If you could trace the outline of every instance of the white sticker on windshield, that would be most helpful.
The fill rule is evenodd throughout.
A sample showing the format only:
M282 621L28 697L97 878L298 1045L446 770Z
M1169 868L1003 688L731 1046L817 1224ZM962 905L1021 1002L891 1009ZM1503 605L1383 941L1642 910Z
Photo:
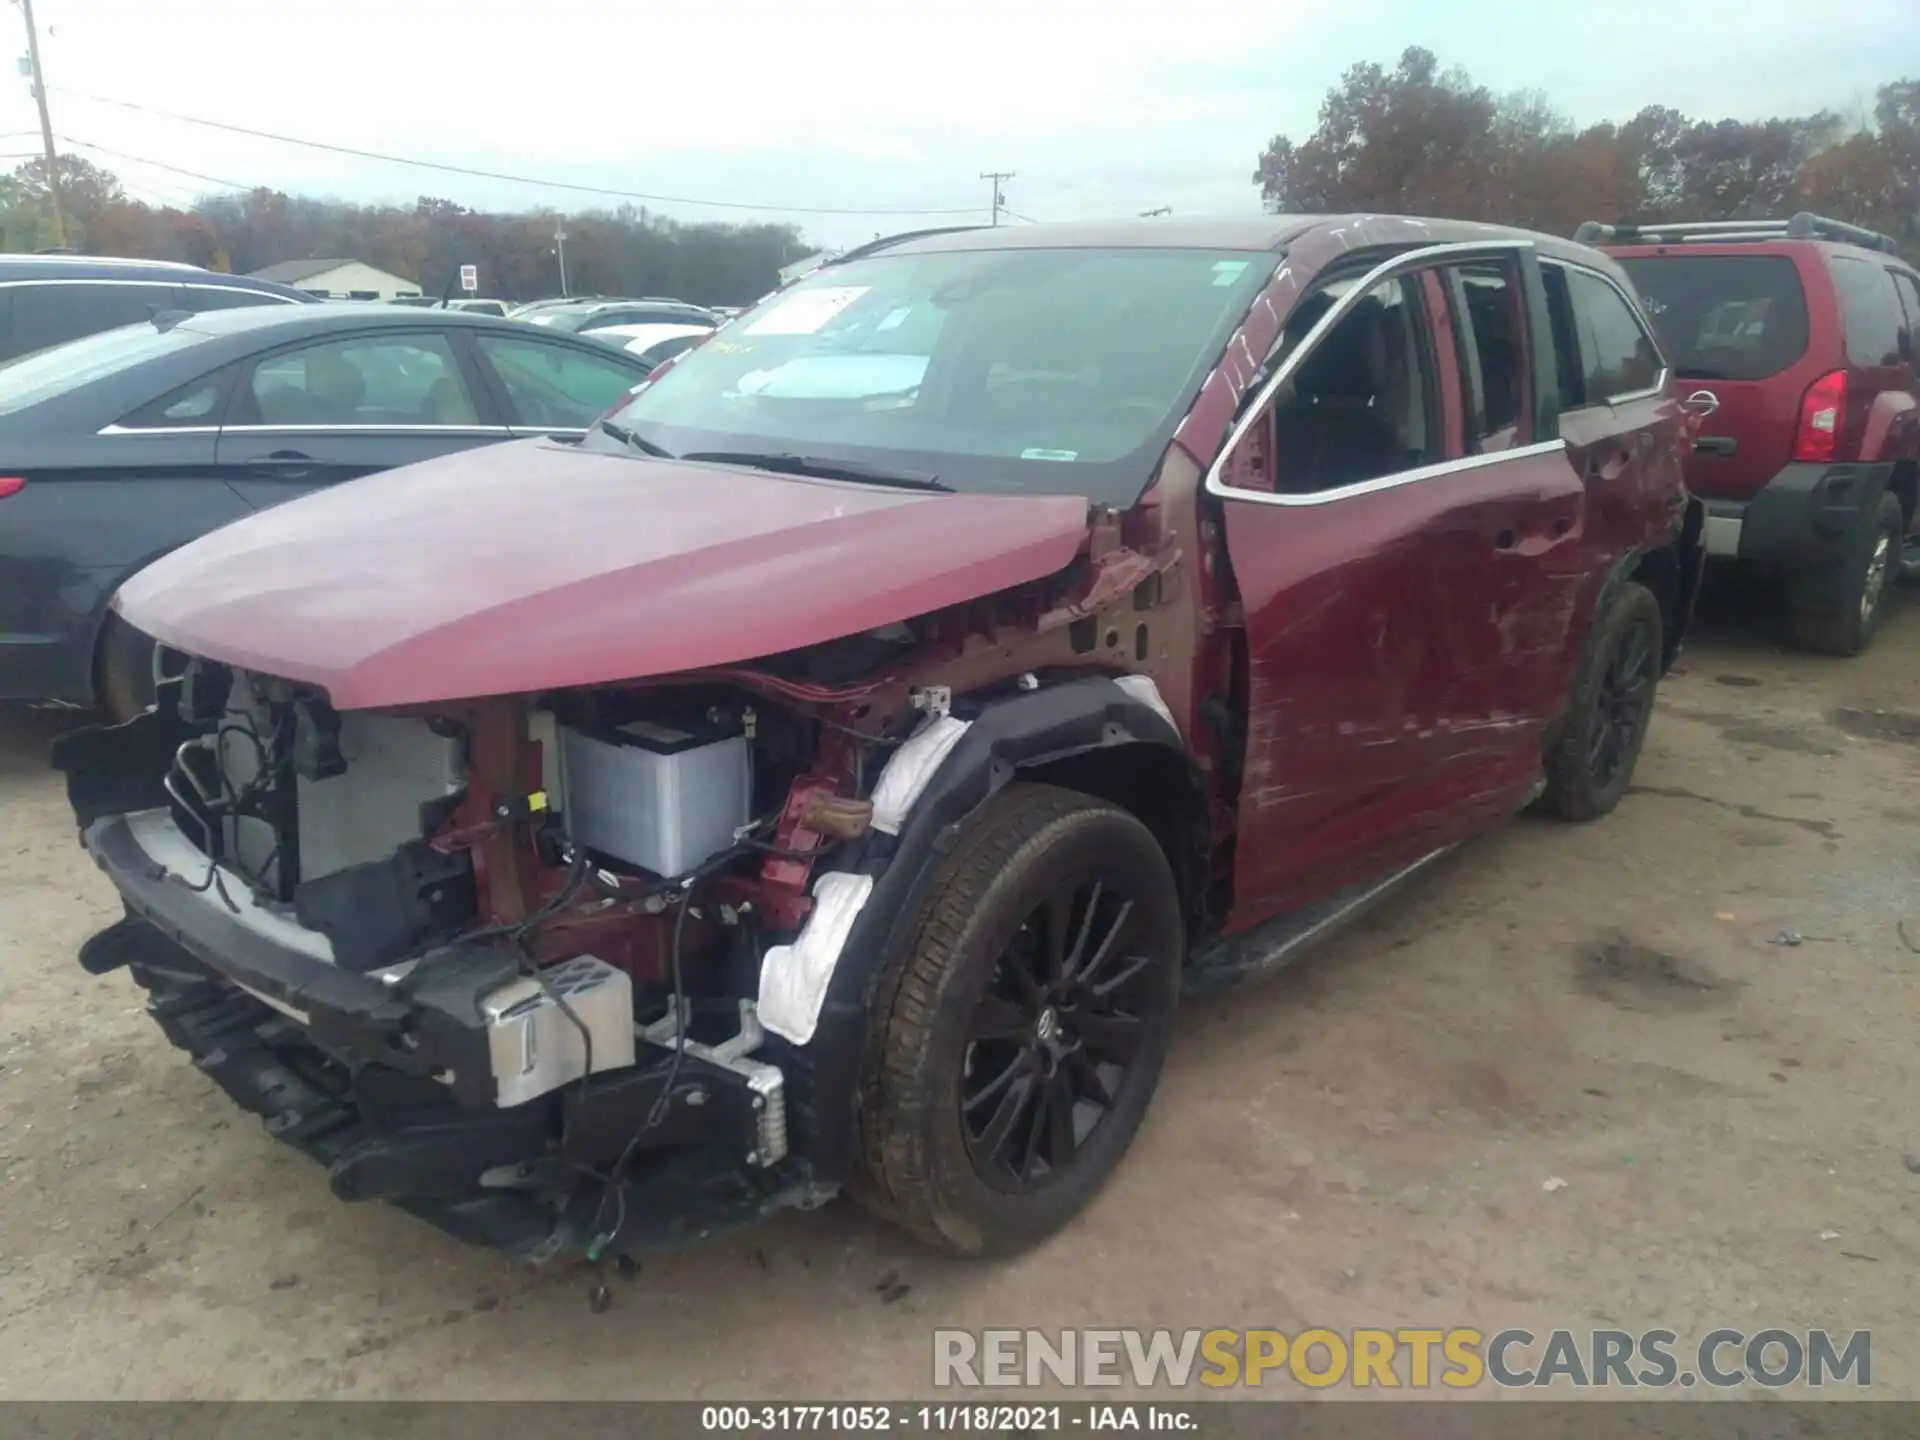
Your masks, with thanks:
M1020 459L1032 460L1071 462L1077 459L1077 451L1071 450L1030 447L1021 452Z
M1212 267L1214 276L1213 285L1218 288L1232 285L1247 268L1250 262L1242 260L1240 261L1218 261Z
M745 333L764 335L806 335L815 333L832 318L868 291L871 287L846 287L842 286L799 290L777 305L767 314L748 327Z
M876 326L876 330L884 331L896 328L902 324L911 314L911 307L900 307L889 312Z

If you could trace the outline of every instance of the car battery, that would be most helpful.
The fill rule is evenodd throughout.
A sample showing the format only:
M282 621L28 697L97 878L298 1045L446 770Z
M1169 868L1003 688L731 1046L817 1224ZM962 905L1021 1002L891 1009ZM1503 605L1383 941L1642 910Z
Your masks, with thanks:
M558 726L562 820L572 843L602 858L664 877L679 876L731 845L750 818L751 766L747 739L737 734L699 733L644 719L592 732Z

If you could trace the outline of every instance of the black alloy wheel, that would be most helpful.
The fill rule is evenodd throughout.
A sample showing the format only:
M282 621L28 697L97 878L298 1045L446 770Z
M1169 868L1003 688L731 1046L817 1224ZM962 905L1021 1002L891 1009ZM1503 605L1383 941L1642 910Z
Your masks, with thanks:
M1658 600L1645 586L1630 580L1619 584L1594 622L1563 714L1552 729L1544 757L1545 789L1541 807L1563 819L1581 823L1609 813L1626 793L1653 715L1657 685L1664 668L1664 617Z
M1623 631L1608 662L1599 689L1595 714L1590 730L1587 763L1596 788L1604 790L1613 786L1622 768L1636 755L1651 712L1657 677L1657 639L1653 625L1638 616Z
M997 1188L1019 1192L1057 1179L1070 1168L1140 1074L1133 1062L1148 1031L1169 1009L1165 985L1155 985L1154 958L1136 948L1135 904L1097 878L1058 890L1030 914L998 958L986 992L971 1016L960 1089L960 1107L967 1148L982 1179Z
M1185 923L1177 887L1162 845L1137 817L1095 796L1042 784L1014 782L983 804L936 870L923 900L885 961L869 1010L860 1104L861 1160L849 1188L864 1205L947 1253L977 1256L1015 1252L1058 1230L1090 1202L1127 1153L1150 1103L1171 1038L1185 951Z

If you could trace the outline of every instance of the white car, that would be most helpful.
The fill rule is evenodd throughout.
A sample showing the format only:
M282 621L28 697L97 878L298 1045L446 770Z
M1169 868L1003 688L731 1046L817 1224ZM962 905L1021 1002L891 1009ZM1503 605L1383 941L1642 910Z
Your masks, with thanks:
M645 323L597 327L585 333L587 338L615 345L657 366L677 356L714 332L713 326L670 323Z

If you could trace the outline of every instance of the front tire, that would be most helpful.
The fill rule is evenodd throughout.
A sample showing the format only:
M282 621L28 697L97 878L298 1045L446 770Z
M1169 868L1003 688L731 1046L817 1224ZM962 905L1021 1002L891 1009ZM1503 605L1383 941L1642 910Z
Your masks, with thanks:
M1906 525L1904 513L1896 495L1882 494L1871 530L1862 536L1838 567L1838 608L1793 608L1793 632L1798 645L1815 652L1845 657L1857 656L1868 647L1882 620L1900 570Z
M1596 630L1576 678L1565 725L1546 759L1545 808L1563 819L1582 823L1612 812L1626 792L1651 718L1664 644L1662 611L1653 593L1636 582L1621 583L1604 613L1596 621Z
M1073 791L1016 783L993 797L940 869L906 945L886 962L870 1020L861 1104L862 1166L852 1191L864 1204L939 1249L962 1255L1006 1254L1031 1245L1062 1226L1085 1206L1117 1166L1142 1122L1170 1040L1185 938L1177 892L1165 855L1147 828L1125 811Z

